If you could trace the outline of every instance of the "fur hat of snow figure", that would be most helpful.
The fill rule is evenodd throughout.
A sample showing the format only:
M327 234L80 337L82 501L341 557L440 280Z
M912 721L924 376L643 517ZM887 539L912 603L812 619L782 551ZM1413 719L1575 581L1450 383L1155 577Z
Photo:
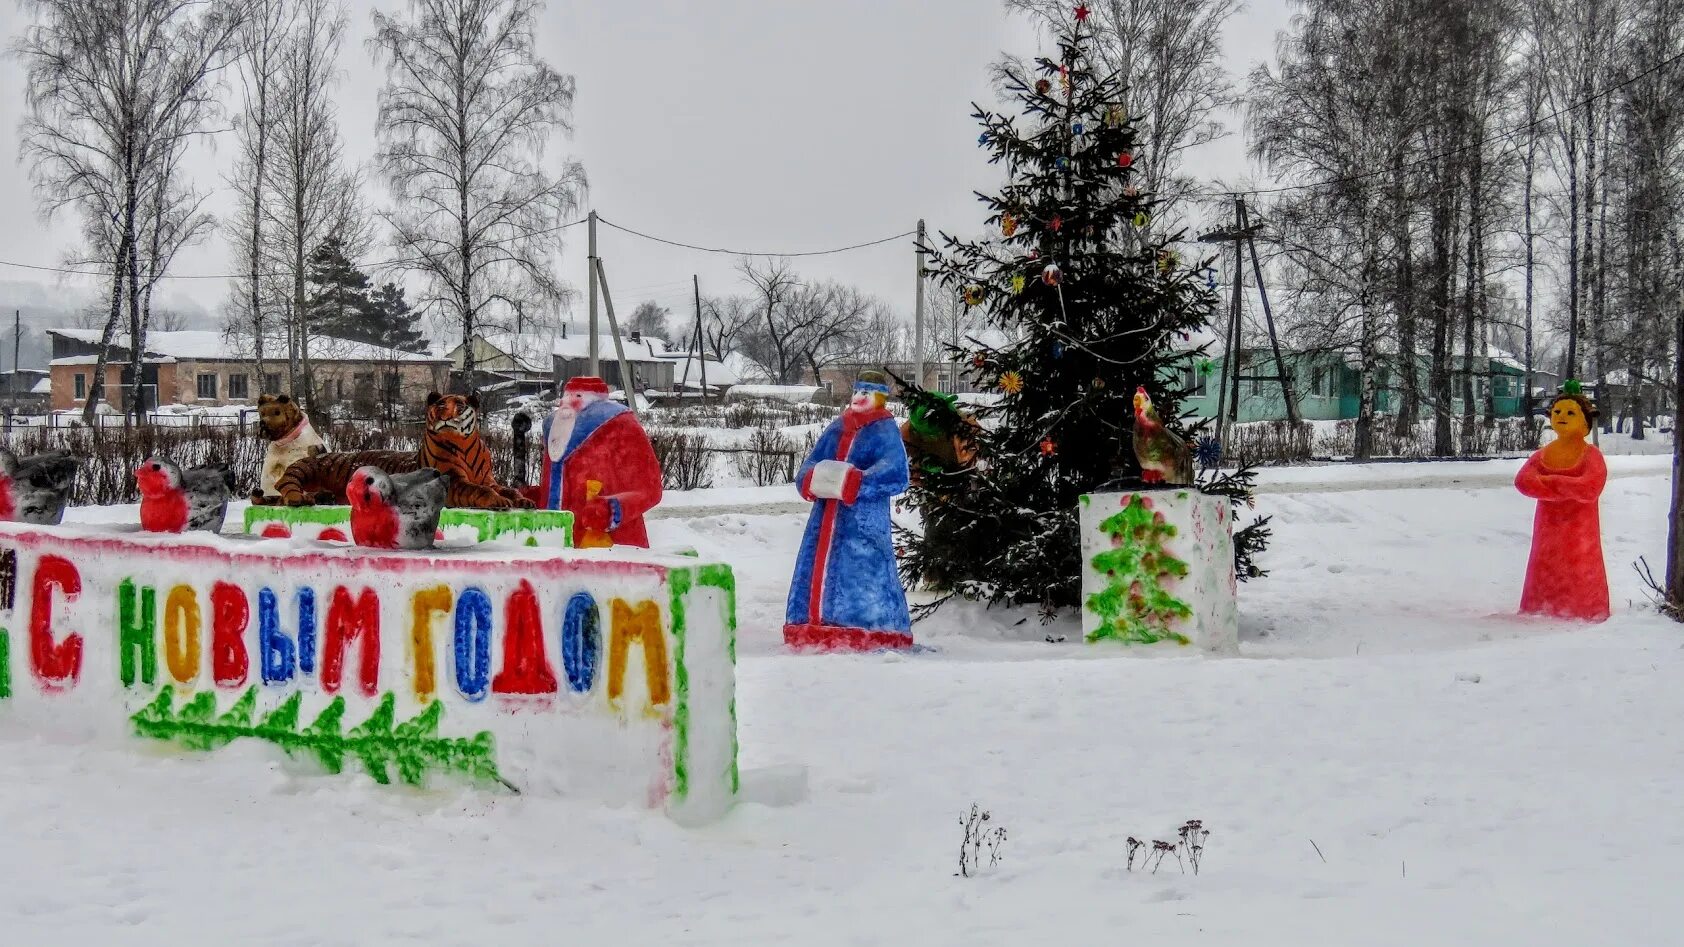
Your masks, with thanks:
M13 521L39 525L57 525L61 523L80 462L66 450L56 450L19 459L11 450L0 447L0 521Z
M224 466L212 465L184 469L166 458L155 456L143 462L134 472L136 484L141 495L140 524L145 531L177 533L189 530L220 532L224 522L228 502L232 495L232 475Z
M1133 448L1145 483L1190 484L1194 480L1192 451L1184 439L1169 430L1162 422L1144 385L1137 387L1133 402L1134 407Z
M363 466L352 475L346 490L351 510L350 524L353 541L360 546L388 549L425 549L434 546L440 515L448 493L448 477L438 469L426 468L407 473L389 475L377 467Z
M610 395L610 388L602 378L591 376L577 376L566 381L563 388L563 394L575 393L594 394L605 396Z
M863 408L881 408L886 404L890 390L886 373L867 369L859 374L853 386L855 406ZM861 396L874 396L861 403Z

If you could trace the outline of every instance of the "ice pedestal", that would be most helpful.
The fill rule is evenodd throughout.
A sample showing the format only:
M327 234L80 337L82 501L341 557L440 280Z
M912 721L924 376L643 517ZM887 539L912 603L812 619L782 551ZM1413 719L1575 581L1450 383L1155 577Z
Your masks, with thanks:
M1087 494L1080 498L1083 633L1088 642L1114 641L1134 645L1177 645L1218 653L1237 653L1238 627L1230 500L1186 488Z

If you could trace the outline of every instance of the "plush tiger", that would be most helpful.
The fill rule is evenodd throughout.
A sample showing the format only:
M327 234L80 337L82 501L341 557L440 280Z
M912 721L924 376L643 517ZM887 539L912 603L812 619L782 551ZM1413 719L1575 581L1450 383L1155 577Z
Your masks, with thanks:
M412 451L359 451L326 453L304 458L291 464L275 483L280 502L288 506L301 506L318 504L347 504L346 489L354 472L362 466L374 466L389 474L413 472L422 466L420 455Z
M487 509L530 508L534 505L514 490L498 484L494 475L491 454L478 430L478 395L444 395L434 392L427 397L426 427L421 450L421 461L425 466L440 470L450 475L451 479L447 501L447 506Z

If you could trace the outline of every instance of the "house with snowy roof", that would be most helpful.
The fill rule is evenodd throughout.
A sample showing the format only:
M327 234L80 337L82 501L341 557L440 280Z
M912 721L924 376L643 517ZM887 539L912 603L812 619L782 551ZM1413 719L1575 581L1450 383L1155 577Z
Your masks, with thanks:
M139 389L146 407L173 404L207 407L253 404L260 393L302 394L291 389L284 344L266 341L266 357L260 365L252 337L207 330L151 332L146 335ZM336 338L318 337L311 339L310 362L318 404L346 406L353 415L371 416L382 408L398 407L418 415L428 392L445 390L450 362L447 358ZM53 352L49 363L50 403L52 410L81 409L93 389L102 333L97 329L47 329ZM134 390L128 335L120 334L108 346L104 380L107 401L127 410Z

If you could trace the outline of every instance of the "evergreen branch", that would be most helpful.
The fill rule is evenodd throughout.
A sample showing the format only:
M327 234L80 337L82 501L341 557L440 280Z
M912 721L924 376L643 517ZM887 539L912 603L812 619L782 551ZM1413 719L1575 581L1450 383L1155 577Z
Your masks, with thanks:
M290 757L305 752L317 758L329 774L342 773L345 756L354 756L377 783L388 784L392 765L403 783L420 787L429 771L451 772L477 782L495 782L516 793L520 790L501 776L496 767L494 738L487 730L470 737L442 737L437 733L444 706L436 699L412 719L395 724L395 696L387 691L367 721L347 732L341 730L346 706L343 697L335 697L306 729L298 729L302 695L296 692L254 725L257 686L247 689L225 713L216 717L214 692L199 692L177 711L173 705L173 688L165 685L154 700L130 717L139 735L177 743L190 750L204 751L219 748L240 738L261 739L281 747Z

